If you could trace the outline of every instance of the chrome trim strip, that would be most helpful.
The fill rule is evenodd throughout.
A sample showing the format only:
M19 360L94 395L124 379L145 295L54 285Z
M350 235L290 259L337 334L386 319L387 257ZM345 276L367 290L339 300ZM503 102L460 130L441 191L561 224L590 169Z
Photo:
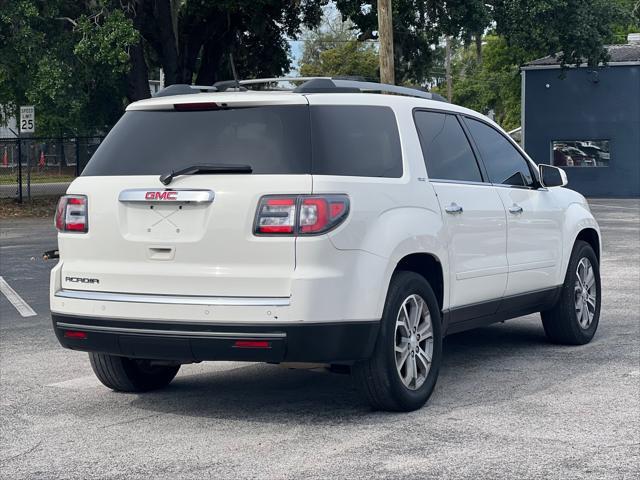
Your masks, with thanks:
M85 300L140 303L159 304L197 305L220 306L286 306L290 305L290 297L250 297L196 296L170 295L131 294L108 292L86 291L62 289L55 293L55 297Z
M549 268L555 267L557 263L555 260L545 260L543 261L531 262L519 264L511 265L509 267L509 273L512 273L524 271L540 269Z
M477 270L473 270L461 272L456 273L456 279L459 280L469 279L490 276L503 274L507 274L509 271L507 266L490 267L483 269Z
M447 184L457 184L464 185L487 186L494 186L492 183L486 182L467 181L461 180L457 180L439 179L435 178L433 179L429 178L430 183Z
M442 184L470 185L473 186L487 186L499 188L515 188L525 190L529 190L533 191L540 190L547 190L542 188L536 188L529 186L510 185L485 182L464 181L460 180L433 179L432 179L428 179L431 183Z
M199 331L165 330L117 327L113 327L93 325L74 324L62 322L56 322L57 327L65 329L70 329L84 331L110 332L114 333L135 334L179 337L206 337L232 339L254 339L277 338L286 338L286 333L271 333L223 332Z
M182 202L197 203L211 203L214 199L215 195L213 191L209 190L187 189L173 189L155 188L154 187L143 189L129 189L121 191L118 197L119 202L151 202L174 203ZM169 198L157 198L156 193L164 194L172 191L172 193ZM147 195L148 193L153 195Z

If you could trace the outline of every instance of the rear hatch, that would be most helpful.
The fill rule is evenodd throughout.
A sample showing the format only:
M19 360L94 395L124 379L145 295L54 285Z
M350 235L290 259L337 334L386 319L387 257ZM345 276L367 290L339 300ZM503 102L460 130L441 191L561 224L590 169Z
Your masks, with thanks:
M273 93L259 94L245 92L207 95L210 102L202 102L206 94L158 98L132 105L101 145L82 174L70 187L68 193L87 195L89 225L87 234L60 233L59 242L62 260L62 286L67 289L150 294L249 297L287 297L291 294L290 284L295 265L295 236L257 237L253 233L256 210L261 196L271 194L310 194L312 190L309 114L306 100L302 95ZM195 165L210 166L212 171L177 176L166 186L159 177Z

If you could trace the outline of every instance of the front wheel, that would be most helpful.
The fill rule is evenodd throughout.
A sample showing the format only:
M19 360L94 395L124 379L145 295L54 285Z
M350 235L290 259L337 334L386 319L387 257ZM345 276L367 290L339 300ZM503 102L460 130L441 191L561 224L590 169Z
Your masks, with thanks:
M89 357L93 371L102 384L113 390L123 392L143 392L163 388L171 382L178 372L180 365L162 365L149 360L134 359L106 354L90 352Z
M398 411L411 411L422 407L433 392L436 383L442 356L442 341L440 311L436 298L430 285L423 277L415 273L401 271L394 274L392 278L384 309L374 353L369 359L355 364L353 368L353 374L357 385L374 408L379 410Z
M561 294L557 304L551 309L541 313L543 325L547 338L554 343L573 345L582 345L591 341L597 329L599 322L601 298L601 284L598 258L590 245L583 241L577 241L573 249Z

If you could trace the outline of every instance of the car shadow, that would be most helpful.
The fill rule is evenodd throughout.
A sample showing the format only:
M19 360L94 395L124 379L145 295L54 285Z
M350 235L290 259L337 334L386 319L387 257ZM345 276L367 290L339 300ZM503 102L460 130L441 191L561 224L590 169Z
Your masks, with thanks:
M178 376L167 389L142 395L133 395L132 406L146 410L192 417L233 419L244 420L248 418L255 422L290 423L294 418L297 423L331 424L393 421L393 414L374 412L355 388L350 375L329 373L325 371L290 369L274 365L247 363L236 368ZM435 392L429 402L429 409L420 411L438 414L465 405L507 402L515 395L526 395L533 389L538 390L555 381L546 369L535 378L536 371L530 371L528 357L545 358L551 350L562 348L546 343L540 321L521 320L495 325L449 336L444 340L444 358ZM504 388L505 382L510 382L512 388Z

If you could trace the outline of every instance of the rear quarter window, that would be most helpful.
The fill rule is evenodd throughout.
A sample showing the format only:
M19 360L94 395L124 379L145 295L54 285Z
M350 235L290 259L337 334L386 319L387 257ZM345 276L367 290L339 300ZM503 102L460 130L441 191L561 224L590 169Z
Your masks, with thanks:
M400 178L403 172L401 147L395 114L391 108L378 106L342 106L311 106L312 150L312 174L327 175Z

